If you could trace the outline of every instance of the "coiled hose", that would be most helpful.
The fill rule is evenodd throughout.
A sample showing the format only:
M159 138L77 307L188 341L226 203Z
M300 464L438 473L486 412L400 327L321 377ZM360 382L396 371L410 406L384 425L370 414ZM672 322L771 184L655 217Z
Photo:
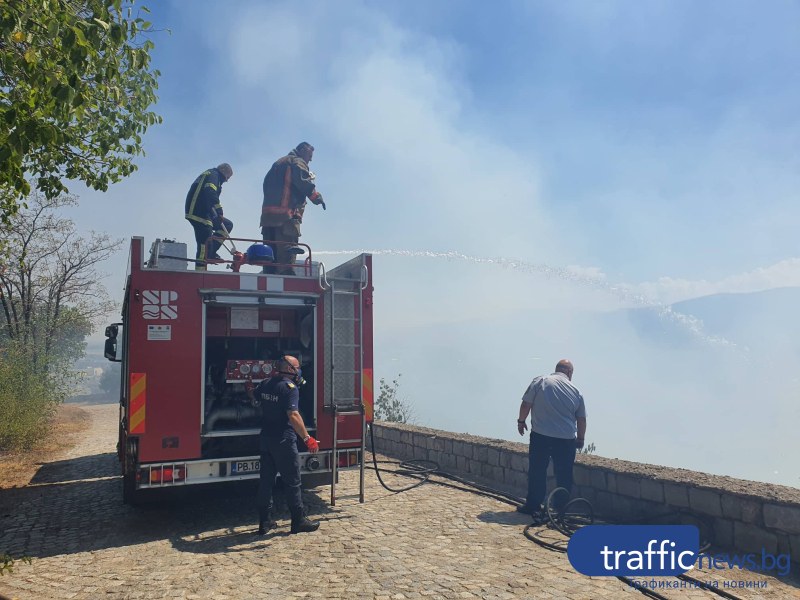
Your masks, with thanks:
M388 492L399 493L413 489L427 482L494 499L515 506L524 505L524 499L509 493L469 481L453 474L442 471L437 462L424 459L415 459L401 462L377 460L373 427L371 422L369 426L373 466L379 482ZM559 510L554 507L553 498L559 493L570 494L565 488L556 488L548 495L545 505L548 526L569 538L581 527L595 523L594 510L590 501L584 498L575 498L569 501ZM533 523L526 526L523 531L526 538L549 550L566 553L566 547L546 540L531 531L541 523ZM709 585L702 581L686 575L677 575L679 579L686 581L729 600L742 600L739 597ZM394 488L385 483L381 475L381 471L417 479L415 483L404 487ZM638 587L632 579L617 575L618 579L646 596L660 600L670 599L648 588ZM675 515L690 516L685 513L670 512L647 518L650 521ZM399 465L397 469L379 468L379 464ZM430 480L432 475L450 480L446 481ZM710 546L706 542L700 550L702 552ZM585 513L575 512L579 507L583 507Z

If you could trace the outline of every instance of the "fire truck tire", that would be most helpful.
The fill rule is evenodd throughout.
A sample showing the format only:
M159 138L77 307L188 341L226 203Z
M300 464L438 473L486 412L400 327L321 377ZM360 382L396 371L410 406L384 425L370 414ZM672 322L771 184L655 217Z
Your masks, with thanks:
M134 506L139 504L141 493L136 490L135 469L137 454L136 442L133 440L129 440L126 444L126 451L125 460L123 464L123 488L122 492L123 498L123 503Z
M123 473L123 503L135 506L138 502L138 495L135 489L135 475L131 473Z

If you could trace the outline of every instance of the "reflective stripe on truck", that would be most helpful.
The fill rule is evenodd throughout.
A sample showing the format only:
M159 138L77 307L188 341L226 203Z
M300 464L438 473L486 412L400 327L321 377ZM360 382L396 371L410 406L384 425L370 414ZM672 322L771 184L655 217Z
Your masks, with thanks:
M130 434L141 434L145 433L146 384L146 373L131 373L130 378L130 426L129 430Z

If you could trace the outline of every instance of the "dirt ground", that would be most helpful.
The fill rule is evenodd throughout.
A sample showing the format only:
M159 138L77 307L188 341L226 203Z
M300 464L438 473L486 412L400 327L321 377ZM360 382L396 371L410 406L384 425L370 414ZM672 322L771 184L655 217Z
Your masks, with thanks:
M46 438L39 443L34 449L26 452L0 452L0 489L19 487L27 486L39 468L44 464L53 461L60 453L74 446L80 438L80 434L88 429L91 424L91 417L87 411L75 405L65 404L59 407L55 416L51 430Z

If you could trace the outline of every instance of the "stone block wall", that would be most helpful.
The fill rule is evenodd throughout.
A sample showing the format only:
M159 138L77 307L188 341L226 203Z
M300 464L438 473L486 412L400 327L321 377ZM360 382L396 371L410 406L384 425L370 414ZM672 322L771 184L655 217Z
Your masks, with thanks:
M702 537L718 548L743 552L762 552L791 555L793 563L800 564L800 489L706 474L692 471L579 454L575 467L573 496L583 497L591 502L597 515L615 522L686 523L699 525ZM528 444L492 439L396 423L376 422L373 428L377 452L400 460L423 459L437 462L441 469L525 498L527 488ZM555 481L550 477L549 490L555 487Z

